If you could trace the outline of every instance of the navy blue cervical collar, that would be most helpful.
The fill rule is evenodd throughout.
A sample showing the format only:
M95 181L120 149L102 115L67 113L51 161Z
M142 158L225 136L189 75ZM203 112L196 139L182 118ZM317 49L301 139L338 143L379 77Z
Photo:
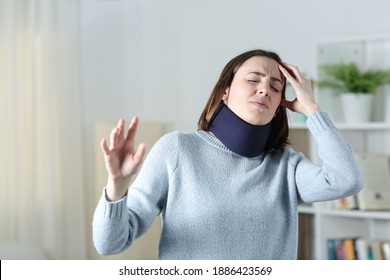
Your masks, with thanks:
M265 125L253 125L246 122L239 117L233 112L222 102L221 102L210 120L210 131L230 150L235 153L248 158L259 156L263 153L271 128L271 122Z

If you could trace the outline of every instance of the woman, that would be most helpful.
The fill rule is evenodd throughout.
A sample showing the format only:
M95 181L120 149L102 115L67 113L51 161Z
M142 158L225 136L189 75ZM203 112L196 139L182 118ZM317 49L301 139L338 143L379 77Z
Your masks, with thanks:
M125 136L123 119L111 132L110 148L104 138L101 144L108 173L108 182L95 212L93 226L94 243L99 253L105 255L120 253L131 245L133 241L147 231L156 217L162 213L163 225L159 248L159 259L297 259L298 204L336 199L355 194L362 188L363 180L351 148L341 137L326 113L322 112L314 98L310 81L304 77L296 67L283 63L277 54L262 50L252 50L233 58L224 68L219 79L200 118L198 131L189 133L171 132L162 137L152 148L132 186L128 188L131 176L136 172L144 154L143 144L134 150L134 138L138 120L134 117ZM287 147L288 129L286 108L308 116L307 125L318 145L318 153L323 162L321 166L314 164L302 155ZM286 78L295 91L296 99L292 101L285 100Z

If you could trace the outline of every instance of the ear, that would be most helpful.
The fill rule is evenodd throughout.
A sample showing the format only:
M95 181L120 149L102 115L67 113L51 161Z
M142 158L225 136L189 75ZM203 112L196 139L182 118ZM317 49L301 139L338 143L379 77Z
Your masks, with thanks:
M230 87L226 88L225 93L222 97L222 100L226 102L228 98L229 94L229 92L230 88L228 88Z

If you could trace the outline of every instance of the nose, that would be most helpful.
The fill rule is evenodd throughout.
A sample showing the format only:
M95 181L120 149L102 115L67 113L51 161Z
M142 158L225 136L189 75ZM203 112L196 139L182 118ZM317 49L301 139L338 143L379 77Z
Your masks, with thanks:
M258 90L257 88L257 93L260 95L268 96L269 94L270 89L270 85L266 82L264 82L260 84Z
M268 96L269 94L267 90L258 90L257 94L258 93L260 95Z

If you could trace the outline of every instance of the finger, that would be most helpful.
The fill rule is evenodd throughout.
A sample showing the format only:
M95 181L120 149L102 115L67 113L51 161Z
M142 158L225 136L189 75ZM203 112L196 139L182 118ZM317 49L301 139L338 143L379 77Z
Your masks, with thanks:
M127 136L126 139L127 145L131 145L130 146L129 148L133 149L132 148L134 144L134 140L138 125L138 117L136 116L134 117L133 117L130 123Z
M280 70L286 78L290 84L294 84L296 81L295 77L291 75L291 74L286 68L279 64L279 68Z
M110 134L110 149L114 149L112 148L116 147L117 136L117 132L118 128L116 127L114 128L113 128Z
M105 155L107 156L108 155L110 151L106 141L107 140L103 138L101 141L100 146L101 144L101 148L104 154Z
M118 128L118 139L119 145L124 139L124 124L125 124L123 119L120 119L118 122L117 126Z
M301 81L306 78L304 76L298 68L297 66L285 63L284 65L288 68L286 69L289 70L290 74L293 74L291 75L296 77L294 78L299 81Z

